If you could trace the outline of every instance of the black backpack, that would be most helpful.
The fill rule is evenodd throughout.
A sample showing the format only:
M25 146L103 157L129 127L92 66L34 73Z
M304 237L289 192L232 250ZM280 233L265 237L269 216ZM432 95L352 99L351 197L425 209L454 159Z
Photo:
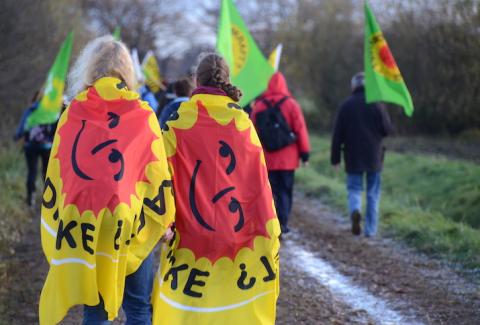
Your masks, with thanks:
M296 135L291 130L280 109L281 105L290 97L286 96L274 104L265 99L261 100L268 106L265 110L256 114L256 126L261 143L266 151L277 151L295 142L296 140Z

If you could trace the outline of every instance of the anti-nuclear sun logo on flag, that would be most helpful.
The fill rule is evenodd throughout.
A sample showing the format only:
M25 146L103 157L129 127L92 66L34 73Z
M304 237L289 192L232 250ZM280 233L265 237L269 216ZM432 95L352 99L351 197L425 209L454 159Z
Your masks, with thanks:
M242 31L238 26L232 24L232 30L233 64L233 70L232 72L233 76L238 75L245 65L247 60L249 49L248 45L248 41L246 37Z
M382 33L379 32L372 35L370 43L371 49L372 65L374 70L381 75L390 80L394 81L399 82L403 80L399 69L396 62L386 41Z
M45 90L45 94L42 100L42 104L43 104L45 109L50 111L54 111L61 106L63 100L62 95L64 87L64 82L50 74L46 83L47 85Z

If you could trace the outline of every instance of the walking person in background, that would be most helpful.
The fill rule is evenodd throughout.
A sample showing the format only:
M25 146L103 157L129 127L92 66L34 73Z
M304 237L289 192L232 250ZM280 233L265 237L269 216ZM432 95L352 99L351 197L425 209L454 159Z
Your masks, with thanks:
M379 103L367 104L365 99L364 76L363 72L355 75L351 81L352 94L342 105L337 115L332 138L331 151L331 163L338 171L341 160L341 151L344 155L345 168L347 175L348 202L353 234L358 236L361 232L361 210L364 179L366 175L367 196L366 217L364 231L366 237L374 236L377 232L378 214L381 186L381 173L383 165L384 155L383 138L389 135L392 131L392 125L388 114L384 106Z
M188 101L191 94L193 90L193 84L191 78L185 77L178 80L174 83L173 87L174 93L175 91L176 98L168 104L165 107L162 111L159 119L161 128L163 129L166 122L173 113L176 113L182 102Z
M158 92L154 95L158 103L158 107L156 113L158 117L159 117L164 108L172 101L176 98L173 88L173 83L170 83L166 81L164 81L164 90L163 88Z
M142 100L147 102L152 109L157 114L159 104L154 94L146 83L140 87L139 92L140 95Z
M28 206L33 206L35 199L36 182L38 166L38 161L40 158L42 165L42 179L44 179L47 169L48 161L52 145L56 127L56 123L41 125L37 125L31 128L27 129L27 122L28 118L34 111L38 109L42 94L38 90L32 99L31 105L23 114L14 136L14 140L17 141L22 138L24 139L24 143L23 147L27 164L26 198L26 202Z
M272 188L276 208L283 235L289 232L288 223L293 201L294 172L299 166L300 159L305 166L309 161L310 146L308 132L302 111L298 103L291 95L284 77L280 72L276 72L272 77L265 93L256 101L252 114L252 119L255 125L264 148L270 183Z
M91 41L79 56L69 75L69 94L75 97L60 119L53 146L46 177L41 214L41 231L42 247L49 266L49 271L42 290L39 305L40 324L50 325L60 322L73 305L84 304L83 324L90 325L108 324L117 316L119 308L123 307L127 319L125 324L151 324L152 309L150 299L154 275L153 249L173 220L175 210L170 175L167 164L163 142L157 119L151 107L139 99L139 94L132 90L136 83L132 60L126 46L111 36L104 36Z

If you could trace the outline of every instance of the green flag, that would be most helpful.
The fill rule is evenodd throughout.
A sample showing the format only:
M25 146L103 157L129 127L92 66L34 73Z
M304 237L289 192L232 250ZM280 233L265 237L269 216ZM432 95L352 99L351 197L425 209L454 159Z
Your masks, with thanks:
M366 0L365 5L365 35L364 54L366 99L368 103L381 101L396 104L403 107L406 115L411 117L414 109L411 97L399 69L374 15Z
M121 30L120 26L117 26L114 30L113 34L111 35L113 36L115 40L120 41L121 39Z
M52 67L50 68L47 79L44 86L44 92L38 108L30 115L27 121L27 130L37 125L54 123L57 120L63 104L63 94L66 76L73 43L73 33L70 32L61 47Z
M222 5L220 15L217 40L217 50L225 59L230 66L231 72L232 83L237 86L242 90L243 94L240 104L244 105L248 103L266 90L268 83L274 71L273 67L269 63L260 50L248 30L238 11L235 7L232 0L222 0Z

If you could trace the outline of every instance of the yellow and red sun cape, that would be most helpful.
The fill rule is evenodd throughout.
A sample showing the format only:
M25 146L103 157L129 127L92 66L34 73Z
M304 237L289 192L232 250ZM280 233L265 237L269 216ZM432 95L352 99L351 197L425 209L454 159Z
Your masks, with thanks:
M125 277L137 270L141 263L150 253L173 220L175 210L171 177L169 172L160 130L154 113L146 103L138 100L138 94L128 90L120 80L113 78L101 78L91 87L77 96L60 119L50 158L43 196L41 216L41 236L43 250L50 267L40 298L40 324L50 325L60 322L71 306L79 304L97 305L101 294L109 319L115 318L123 300Z
M207 94L197 94L179 107L178 114L171 115L163 131L166 152L172 173L176 203L176 234L172 241L163 245L161 263L156 279L152 299L154 306L153 324L275 324L276 303L279 293L279 239L280 229L275 210L262 148L255 130L246 113L227 96Z

